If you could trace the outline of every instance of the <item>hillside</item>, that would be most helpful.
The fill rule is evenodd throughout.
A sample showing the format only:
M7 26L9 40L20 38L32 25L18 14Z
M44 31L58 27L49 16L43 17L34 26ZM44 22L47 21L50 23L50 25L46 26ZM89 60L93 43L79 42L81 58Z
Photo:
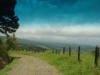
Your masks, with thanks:
M35 47L39 47L39 46L43 47L43 46L47 48L50 48L56 50L62 50L64 46L65 48L66 46L66 51L67 51L69 46L71 45L73 50L77 50L77 48L79 45L77 44L70 44L66 43L54 42L47 42L43 41L45 42L41 41L37 41L24 39L18 39L19 44L20 43L19 47L21 48L25 48L25 49L29 48L30 49L34 49ZM81 50L82 52L85 51L90 51L95 49L95 46L87 45L80 45L81 46Z
M56 42L52 42L48 41L50 42L45 41L31 40L25 39L17 38L18 44L19 42L18 48L23 49L34 50L35 48L35 50L39 47L40 48L44 48L42 49L46 48L50 48L56 50L62 50L64 46L65 48L66 46L66 51L67 51L69 46L71 45L73 50L77 50L77 47L80 45L76 44L72 44L65 42L67 43ZM90 51L95 49L95 46L91 45L87 45L81 44L80 47L81 45L81 49L82 53L84 51ZM2 36L3 39L7 38L3 36Z

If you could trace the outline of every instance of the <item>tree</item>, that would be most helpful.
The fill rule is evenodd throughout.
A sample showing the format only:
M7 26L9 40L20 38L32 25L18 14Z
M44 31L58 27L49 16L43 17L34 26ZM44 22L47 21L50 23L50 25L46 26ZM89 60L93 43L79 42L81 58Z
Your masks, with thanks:
M17 49L18 43L14 32L13 34L13 38L12 36L13 40L13 49Z
M6 35L7 36L9 36L9 33L17 32L16 31L19 27L18 20L20 20L16 17L18 16L15 16L14 9L16 4L16 0L0 0L0 32Z
M12 37L8 37L6 42L7 44L7 50L9 50L13 48L13 42Z
M12 33L16 32L16 31L19 27L18 20L20 20L16 17L18 16L15 16L15 12L14 11L16 3L16 0L0 0L0 32L4 34L8 37L9 37L9 34ZM6 48L6 45L0 37L0 68L1 68L5 67L2 65L5 65L6 62L8 64L10 62L10 58L6 50L7 46Z
M18 44L16 38L15 34L14 32L12 37L8 37L7 40L7 50L14 49L16 49Z

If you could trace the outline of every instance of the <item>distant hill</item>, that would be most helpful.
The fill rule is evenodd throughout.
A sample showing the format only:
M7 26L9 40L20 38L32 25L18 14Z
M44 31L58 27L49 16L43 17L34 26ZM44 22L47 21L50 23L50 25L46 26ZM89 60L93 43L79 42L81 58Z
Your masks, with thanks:
M49 49L51 48L46 47L46 46L34 41L30 40L17 38L18 44L18 50L29 50L33 51L32 50L37 51L41 52L39 51L44 51ZM0 36L2 39L6 40L6 37L4 36Z
M19 46L23 46L25 48L29 48L40 47L38 46L42 47L49 48L56 50L62 50L64 46L65 48L66 46L66 51L68 51L68 47L71 45L73 50L77 50L78 46L77 44L72 44L64 43L54 42L50 42L36 41L23 39L18 39L18 40L22 45ZM90 51L95 49L95 46L87 45L79 45L81 46L81 50L82 52L85 51Z
M33 51L31 50L42 52L40 51L44 51L48 49L50 49L44 45L41 44L37 42L31 40L21 39L17 39L17 40L19 44L18 48L22 50L30 50Z
M74 44L64 43L56 42L52 42L38 41L32 40L22 39L18 38L17 41L18 39L19 44L18 48L23 49L33 50L40 49L49 49L50 48L56 50L62 50L64 46L65 48L66 46L66 51L68 51L68 47L71 45L73 50L77 50L78 46L78 44ZM95 49L95 46L87 45L79 45L81 46L81 50L82 52L85 51L90 51ZM2 38L6 39L5 38L5 37L2 36Z

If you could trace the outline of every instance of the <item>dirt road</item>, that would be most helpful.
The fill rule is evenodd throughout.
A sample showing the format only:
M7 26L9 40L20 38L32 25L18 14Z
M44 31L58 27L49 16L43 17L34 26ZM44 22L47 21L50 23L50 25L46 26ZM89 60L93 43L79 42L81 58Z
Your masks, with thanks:
M60 74L59 74L55 68L44 61L38 58L32 56L20 55L15 56L17 57L21 57L18 62L12 69L12 70L7 73L7 75L62 75Z

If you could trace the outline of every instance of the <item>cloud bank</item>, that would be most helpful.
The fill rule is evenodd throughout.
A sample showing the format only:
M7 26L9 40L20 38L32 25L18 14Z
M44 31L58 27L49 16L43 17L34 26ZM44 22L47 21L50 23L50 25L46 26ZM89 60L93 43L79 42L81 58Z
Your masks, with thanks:
M96 27L84 27L76 26L78 27L73 27L69 26L71 27L58 27L60 28L54 27L46 27L40 28L42 27L28 28L21 29L17 32L17 36L23 38L27 39L36 40L48 41L51 42L49 41L58 42L56 41L61 42L76 43L81 44L92 44L90 45L95 44L100 44L100 29Z

